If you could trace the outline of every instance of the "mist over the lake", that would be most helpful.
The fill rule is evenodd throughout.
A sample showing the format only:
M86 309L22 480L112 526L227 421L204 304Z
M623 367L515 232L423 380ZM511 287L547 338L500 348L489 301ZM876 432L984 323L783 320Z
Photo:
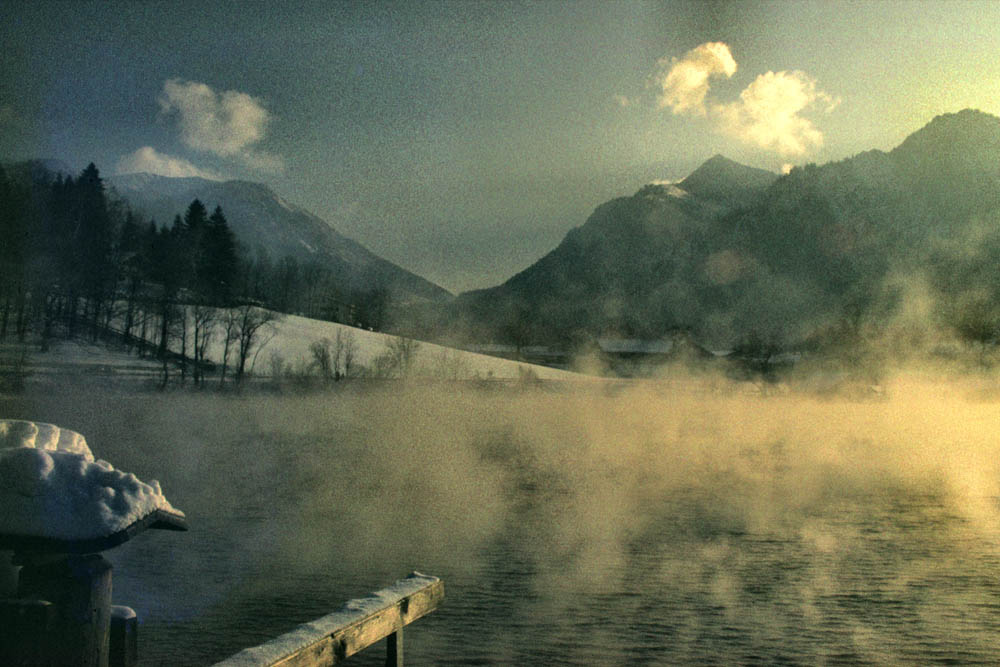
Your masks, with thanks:
M645 383L484 387L466 383L375 385L362 383L316 394L211 396L176 393L132 396L61 393L4 400L7 416L52 421L85 434L95 454L145 479L158 478L173 504L188 513L191 533L148 534L113 551L116 601L135 607L144 623L143 655L153 664L200 664L269 638L416 569L443 577L449 590L444 607L409 631L409 652L419 662L465 664L465 659L542 664L558 655L571 664L700 660L710 655L727 662L782 657L816 663L837 655L878 662L911 661L919 652L906 633L921 632L929 643L961 640L968 657L996 658L990 634L1000 589L967 584L1000 560L1000 447L994 433L1000 409L990 378L911 371L887 377L879 394L862 398L825 393L746 394L748 384L707 377ZM871 621L888 597L905 613ZM636 634L640 619L656 627Z

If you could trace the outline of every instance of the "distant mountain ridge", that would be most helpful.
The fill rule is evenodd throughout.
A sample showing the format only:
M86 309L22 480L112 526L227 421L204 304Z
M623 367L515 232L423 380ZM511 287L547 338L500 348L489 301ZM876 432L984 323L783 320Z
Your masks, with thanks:
M714 201L720 204L731 207L748 205L757 194L776 180L778 175L769 171L743 165L717 154L704 163L677 185L681 189L697 197Z
M654 340L682 331L715 350L762 345L778 350L823 345L887 325L903 310L911 284L920 288L922 326L938 327L962 338L996 346L1000 337L1000 118L976 110L938 115L890 151L870 150L836 162L794 168L784 176L746 166L716 154L678 183L645 185L635 194L605 202L537 262L498 286L451 297L446 291L378 257L310 213L279 198L265 185L240 181L220 182L139 174L111 177L108 183L139 210L165 224L197 197L210 209L220 204L237 234L248 247L263 246L276 259L284 255L325 262L355 288L388 287L397 302L416 305L406 326L416 323L428 336L462 332L467 339L524 345L556 343L570 345L606 337ZM42 162L31 162L23 169L47 169Z
M51 159L33 159L4 164L3 167L9 176L30 181L40 181L59 174L72 175L73 171L63 160Z
M1000 279L990 279L989 265L1000 265L1000 117L968 110L935 118L890 152L872 150L832 164L799 166L782 176L714 156L680 182L669 186L647 185L631 196L601 204L583 225L570 231L556 249L500 286L461 294L452 306L452 318L476 337L524 343L571 342L603 335L656 338L681 329L716 347L736 347L752 340L786 348L821 339L848 322L887 321L901 298L886 282L892 272L926 276L936 298L935 324L951 325L972 315L949 304L975 303L976 335L1000 335L1000 295ZM973 276L966 286L948 277L952 274ZM978 246L961 245L972 236L983 239Z
M353 289L386 288L397 303L446 301L452 297L448 291L380 257L357 242L340 233L324 220L304 209L285 201L264 184L238 180L214 181L194 177L173 178L146 173L113 175L106 180L113 190L138 211L162 224L169 224L177 214L182 214L193 199L198 199L211 211L216 205L221 206L238 240L252 252L262 247L274 261L290 255L301 262L318 262L342 276L347 286Z

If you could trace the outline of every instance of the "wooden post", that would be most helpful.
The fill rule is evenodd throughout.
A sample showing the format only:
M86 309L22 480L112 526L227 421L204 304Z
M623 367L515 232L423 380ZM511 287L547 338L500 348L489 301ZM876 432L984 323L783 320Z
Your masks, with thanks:
M18 587L18 597L25 600L39 600L51 602L55 610L55 619L49 632L37 635L34 640L49 658L44 664L63 665L77 665L85 667L108 667L112 574L112 565L97 554L27 558L21 570Z
M51 637L54 631L56 611L52 603L42 600L26 600L7 598L0 601L0 664L11 666L34 666L52 664L46 651L47 647L41 638Z
M137 629L138 625L135 611L126 606L112 605L109 645L109 667L137 667L138 660Z
M397 631L387 637L386 642L387 653L386 658L386 667L403 667L403 657L404 653L403 646L403 629L401 626Z

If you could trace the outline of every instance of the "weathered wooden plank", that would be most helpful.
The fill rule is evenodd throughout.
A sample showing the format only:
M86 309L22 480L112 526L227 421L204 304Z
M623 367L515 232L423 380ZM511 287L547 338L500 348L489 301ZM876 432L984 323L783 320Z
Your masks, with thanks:
M123 529L112 534L89 538L69 540L51 537L9 534L0 535L0 549L40 554L92 554L106 550L121 544L148 528L154 528L181 531L188 531L186 517L177 513L160 509L156 509Z
M217 667L273 666L278 667L315 667L335 664L402 629L406 625L436 609L444 598L444 584L436 577L415 573L365 598L349 601L338 611L301 626L290 632L259 646L246 649L217 664Z

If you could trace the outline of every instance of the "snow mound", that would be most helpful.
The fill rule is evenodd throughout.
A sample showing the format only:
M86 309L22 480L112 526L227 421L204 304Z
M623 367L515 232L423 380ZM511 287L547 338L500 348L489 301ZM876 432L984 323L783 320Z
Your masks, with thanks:
M52 425L24 421L4 420L0 422L0 534L13 536L70 542L84 540L92 541L124 533L140 523L162 513L181 519L185 515L170 505L156 480L145 484L133 474L117 470L108 462L94 458L83 437L78 433Z
M63 451L83 455L87 461L93 461L94 457L83 436L77 432L51 424L19 420L0 420L0 449L19 447L34 448L44 450Z

